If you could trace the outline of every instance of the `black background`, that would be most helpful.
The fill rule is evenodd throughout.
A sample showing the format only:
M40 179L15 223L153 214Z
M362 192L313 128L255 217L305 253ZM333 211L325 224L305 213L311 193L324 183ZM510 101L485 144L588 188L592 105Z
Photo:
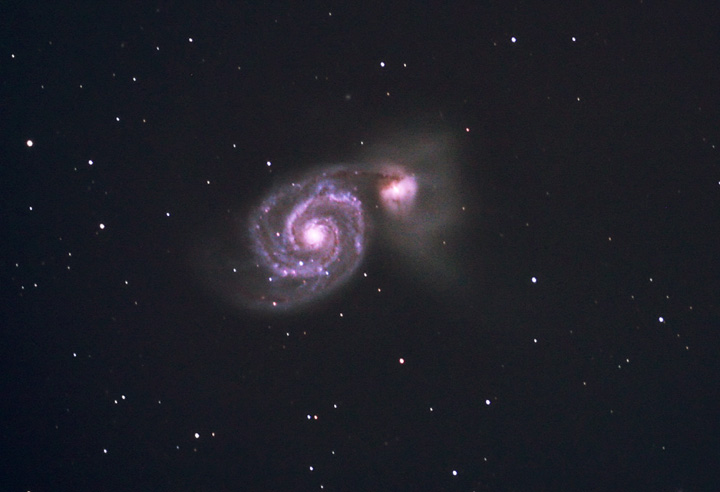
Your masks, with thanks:
M249 490L718 490L720 486L719 304L720 170L718 163L719 11L694 2L624 2L553 7L543 2L356 3L284 2L128 2L118 5L26 1L0 6L0 119L2 131L2 394L0 432L1 490ZM190 251L214 235L229 234L276 182L322 163L345 162L395 138L384 131L420 126L450 137L465 196L460 233L452 247L454 282L417 281L378 247L340 293L293 315L243 311L203 284Z

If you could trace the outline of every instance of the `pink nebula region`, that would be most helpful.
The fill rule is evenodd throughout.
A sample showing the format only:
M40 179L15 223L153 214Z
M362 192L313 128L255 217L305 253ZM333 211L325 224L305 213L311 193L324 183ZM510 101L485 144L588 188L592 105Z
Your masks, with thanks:
M392 180L390 183L383 186L380 191L380 196L383 204L387 211L395 215L402 216L406 216L412 211L418 190L417 180L414 176L407 175L400 178Z

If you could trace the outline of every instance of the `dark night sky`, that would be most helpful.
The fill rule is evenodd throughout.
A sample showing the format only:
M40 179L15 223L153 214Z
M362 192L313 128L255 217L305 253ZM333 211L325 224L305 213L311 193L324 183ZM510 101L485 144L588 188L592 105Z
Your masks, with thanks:
M0 126L3 138L0 172L3 234L0 438L0 491L337 491L720 490L720 262L720 167L719 163L720 11L700 2L623 2L556 8L541 2L396 2L359 5L297 2L125 2L121 7L28 1L0 5ZM413 239L433 254L413 261L375 234L359 267L340 288L291 311L249 310L236 295L258 285L216 282L217 266L249 260L241 248L249 213L282 183L326 166L375 159L417 161L418 141L445 148L434 178L457 178L428 209L455 219L435 236Z

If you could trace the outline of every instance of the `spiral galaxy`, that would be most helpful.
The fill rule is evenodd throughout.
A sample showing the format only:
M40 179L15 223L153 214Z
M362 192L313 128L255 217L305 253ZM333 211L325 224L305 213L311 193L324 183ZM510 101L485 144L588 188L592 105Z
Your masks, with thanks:
M292 311L335 292L355 274L365 258L368 249L393 255L393 263L408 267L437 288L453 269L446 253L451 227L461 208L447 148L434 141L415 140L405 148L384 148L361 164L325 166L276 185L243 217L224 228L214 228L223 233L202 246L197 264L208 284L237 307L274 311Z
M276 306L306 301L324 292L333 286L342 282L357 268L364 254L366 237L365 212L361 201L348 183L336 176L323 174L283 187L270 195L250 217L250 235L258 266L267 276L267 283L258 299Z
M242 292L249 293L256 307L292 308L327 294L346 281L362 262L368 239L368 218L371 211L381 206L391 214L400 216L408 213L414 200L416 188L415 178L400 168L386 169L370 169L357 167L336 167L311 174L303 179L277 188L249 215L248 232L255 263L254 270L245 270L247 281Z

